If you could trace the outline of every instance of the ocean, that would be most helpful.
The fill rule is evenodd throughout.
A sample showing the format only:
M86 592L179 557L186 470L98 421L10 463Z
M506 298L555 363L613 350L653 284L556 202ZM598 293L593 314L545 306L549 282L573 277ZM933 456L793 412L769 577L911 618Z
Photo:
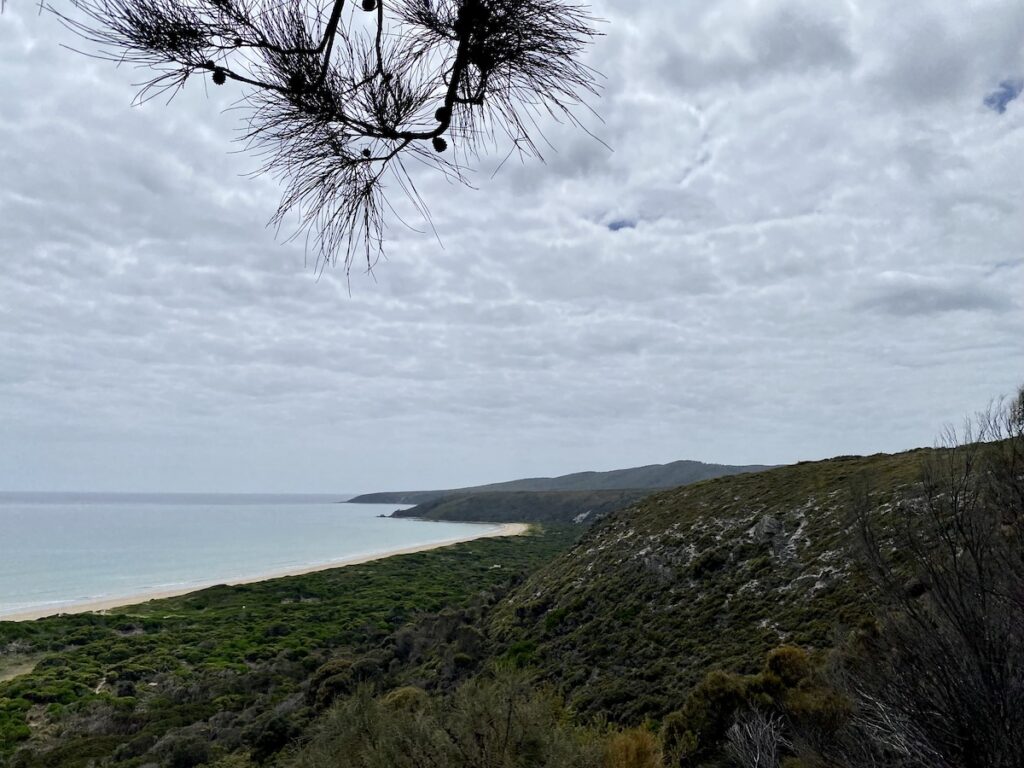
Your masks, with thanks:
M0 618L30 611L66 609L74 604L186 589L243 580L461 538L469 538L481 531L481 525L381 518L398 507L394 505L342 504L343 495L0 493Z

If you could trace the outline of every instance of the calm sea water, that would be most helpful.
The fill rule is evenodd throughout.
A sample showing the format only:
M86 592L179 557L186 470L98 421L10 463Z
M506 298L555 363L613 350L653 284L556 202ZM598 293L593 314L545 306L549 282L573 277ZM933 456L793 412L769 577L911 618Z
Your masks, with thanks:
M345 496L299 496L168 494L48 494L0 493L0 617L39 608L59 610L74 603L221 583L463 537L480 531L479 525L380 518L397 508L393 505L357 505L336 503Z

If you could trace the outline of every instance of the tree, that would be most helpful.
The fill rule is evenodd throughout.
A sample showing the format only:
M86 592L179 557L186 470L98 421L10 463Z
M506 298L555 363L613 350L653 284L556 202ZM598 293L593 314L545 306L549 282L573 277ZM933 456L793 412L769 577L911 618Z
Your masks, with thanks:
M880 518L866 494L857 514L862 550L883 601L884 617L877 627L863 636L860 650L846 666L843 681L857 707L853 725L884 765L959 766L966 768L1007 768L1024 765L1024 576L1024 393L1022 389L1015 398L981 414L959 435L949 430L946 450L937 452L925 466L921 485ZM863 754L847 764L866 764Z
M416 159L451 179L468 184L464 162L505 134L520 156L540 156L532 135L542 114L580 125L574 112L596 93L595 74L579 57L596 34L586 8L566 0L332 0L326 4L308 0L71 0L80 13L70 15L48 6L68 27L98 47L92 55L152 70L137 96L141 101L182 88L191 77L204 76L218 86L233 82L243 87L241 102L247 109L246 147L262 157L260 171L281 179L286 191L271 221L279 226L290 211L298 214L300 230L312 232L320 265L342 258L347 273L358 255L371 268L383 249L384 211L392 207L384 195L384 176L393 180L429 221L429 214L406 166L406 159Z

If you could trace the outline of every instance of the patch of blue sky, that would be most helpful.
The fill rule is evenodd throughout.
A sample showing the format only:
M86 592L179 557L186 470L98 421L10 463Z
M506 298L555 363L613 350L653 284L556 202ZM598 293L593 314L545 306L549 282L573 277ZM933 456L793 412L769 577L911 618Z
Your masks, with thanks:
M986 96L984 100L984 105L989 108L1001 114L1005 113L1008 105L1019 96L1024 88L1024 78L1016 78L1001 81L997 89Z
M618 219L612 221L607 225L609 230L615 232L624 229L632 229L636 227L636 221L625 219Z

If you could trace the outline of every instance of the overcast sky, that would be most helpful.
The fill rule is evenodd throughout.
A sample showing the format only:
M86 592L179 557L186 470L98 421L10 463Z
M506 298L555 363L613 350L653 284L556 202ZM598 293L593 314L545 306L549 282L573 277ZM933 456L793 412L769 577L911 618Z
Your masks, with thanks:
M948 3L935 0L601 1L593 11L608 21L588 60L607 77L591 128L613 151L578 131L550 126L547 162L509 163L490 179L506 148L480 160L475 191L424 176L418 178L440 239L396 225L388 235L387 256L370 277L328 269L319 279L301 243L287 243L265 227L281 191L272 179L244 177L257 163L230 141L240 116L222 112L239 91L194 81L172 102L130 107L140 73L84 58L59 45L72 40L32 2L11 0L0 24L0 490L358 491L438 487L691 459L728 463L778 463L932 445L941 428L1024 382L1024 101L1024 5L1018 0Z

